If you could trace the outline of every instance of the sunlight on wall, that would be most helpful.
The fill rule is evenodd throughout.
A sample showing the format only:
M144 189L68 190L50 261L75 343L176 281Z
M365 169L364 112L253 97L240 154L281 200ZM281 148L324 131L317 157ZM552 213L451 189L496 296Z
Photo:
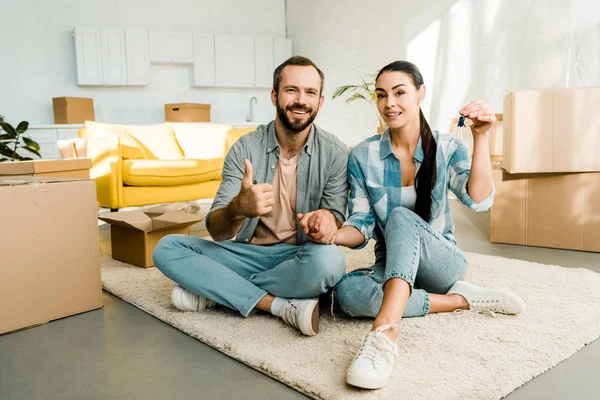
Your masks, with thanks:
M490 34L499 13L501 5L501 0L488 0L485 2L484 15L484 25L483 30L484 34Z
M407 60L417 65L423 77L427 91L426 95L421 107L426 118L429 119L431 111L431 107L435 89L435 78L440 27L440 20L438 19L428 26L413 39L408 43L406 52L407 56Z
M449 12L448 25L448 45L446 63L442 77L442 81L438 82L436 91L439 95L441 107L436 113L437 117L433 122L443 131L448 130L452 118L456 116L459 110L470 99L466 98L471 85L472 65L472 40L471 33L472 7L470 3L459 1L452 6Z

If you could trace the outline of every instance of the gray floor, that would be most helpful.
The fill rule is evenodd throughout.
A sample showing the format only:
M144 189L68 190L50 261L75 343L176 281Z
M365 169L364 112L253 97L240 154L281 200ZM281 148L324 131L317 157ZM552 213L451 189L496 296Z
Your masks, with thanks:
M104 294L104 309L82 314L0 337L0 399L185 399L200 398L219 399L291 399L305 397L286 386L227 357L111 295ZM507 399L596 399L600 397L600 382L598 372L600 361L600 341L596 341L557 366L509 395ZM488 243L489 213L475 214L455 202L452 206L457 228L457 236L463 249L468 251L572 267L585 267L600 273L600 254L495 244ZM102 226L100 232L103 247L108 246L107 227ZM199 226L193 231L198 237L207 233ZM562 293L550 293L548 295L570 295Z

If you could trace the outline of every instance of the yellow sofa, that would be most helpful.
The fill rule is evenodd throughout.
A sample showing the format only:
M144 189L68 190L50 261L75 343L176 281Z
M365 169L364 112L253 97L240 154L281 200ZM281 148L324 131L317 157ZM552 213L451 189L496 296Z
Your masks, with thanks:
M142 126L108 124L87 121L84 128L79 130L79 136L88 140L88 155L92 160L91 177L96 181L99 206L115 209L127 207L210 198L214 197L220 183L225 154L236 140L243 135L256 129L255 127L238 128L227 125L208 123L170 123Z

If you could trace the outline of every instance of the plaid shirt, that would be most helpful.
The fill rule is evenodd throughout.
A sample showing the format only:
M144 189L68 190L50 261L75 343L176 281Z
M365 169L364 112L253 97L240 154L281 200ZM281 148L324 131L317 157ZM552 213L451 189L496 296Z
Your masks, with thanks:
M370 137L359 144L351 151L348 164L348 177L350 186L349 203L349 219L343 224L357 228L365 237L363 247L373 235L377 241L382 241L389 214L395 207L401 207L402 189L402 175L400 162L393 152L391 144L389 128L383 134ZM452 191L463 204L478 212L486 211L492 206L495 190L494 186L488 198L477 204L467 193L467 183L470 175L471 163L469 152L465 145L453 136L434 131L433 135L437 144L436 163L437 169L436 182L433 189L430 226L456 245L456 240L453 235L454 225L451 215L448 198L448 190ZM413 157L417 173L425 155L420 138Z

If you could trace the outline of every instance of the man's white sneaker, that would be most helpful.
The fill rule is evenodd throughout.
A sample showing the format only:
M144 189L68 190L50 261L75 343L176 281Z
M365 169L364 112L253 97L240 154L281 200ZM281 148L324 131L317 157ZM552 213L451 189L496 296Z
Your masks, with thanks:
M214 308L217 303L205 297L196 294L178 285L173 288L171 295L171 301L174 307L180 310L185 311L201 311L210 308Z
M499 313L512 315L521 313L525 310L526 305L522 298L509 290L500 288L492 289L483 288L464 281L457 281L451 288L448 294L458 294L464 297L467 301L469 305L469 309L476 312Z
M319 329L319 315L318 298L313 298L311 299L288 299L284 306L282 308L280 313L283 320L290 325L300 330L301 333L307 336L313 336L317 334Z
M353 360L347 371L346 382L351 385L362 388L369 389L378 389L386 385L389 381L392 372L395 359L398 357L398 351L397 344L386 336L383 332L390 329L399 327L395 324L388 324L379 327L368 334L361 348Z

